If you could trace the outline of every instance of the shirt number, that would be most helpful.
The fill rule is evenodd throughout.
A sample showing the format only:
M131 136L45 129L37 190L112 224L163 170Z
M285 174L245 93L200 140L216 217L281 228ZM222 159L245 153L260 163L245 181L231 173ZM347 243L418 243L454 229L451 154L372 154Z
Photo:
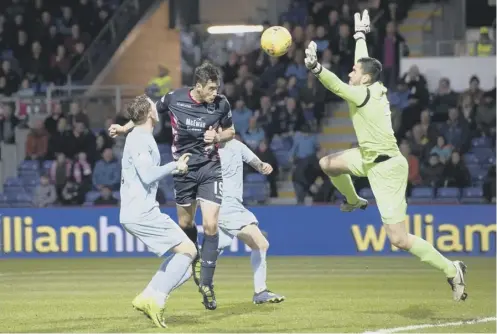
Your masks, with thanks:
M223 193L223 183L219 181L215 181L214 184L214 194L219 197L222 197Z

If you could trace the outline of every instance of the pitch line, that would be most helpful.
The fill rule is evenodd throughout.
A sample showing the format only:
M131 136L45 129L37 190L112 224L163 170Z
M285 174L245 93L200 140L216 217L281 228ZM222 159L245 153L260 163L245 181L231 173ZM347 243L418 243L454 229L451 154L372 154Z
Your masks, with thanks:
M471 325L475 324L493 322L497 321L497 317L485 317L487 318L482 318L463 321L452 322L433 324L428 324L412 325L408 326L391 328L381 329L373 331L367 331L362 334L370 334L391 333L395 333L429 328L442 327L450 327L467 325Z

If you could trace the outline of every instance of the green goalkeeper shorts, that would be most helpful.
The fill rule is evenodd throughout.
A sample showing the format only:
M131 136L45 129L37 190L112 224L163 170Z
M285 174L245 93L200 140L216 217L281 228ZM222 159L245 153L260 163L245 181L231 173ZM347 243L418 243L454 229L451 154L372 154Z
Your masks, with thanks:
M408 178L408 163L404 156L400 155L392 157L385 161L376 163L364 163L361 153L358 147L341 152L340 158L346 161L348 168L353 175L360 177L367 177L374 195L381 217L383 223L388 224L393 224L405 221L407 208L406 197L406 190Z

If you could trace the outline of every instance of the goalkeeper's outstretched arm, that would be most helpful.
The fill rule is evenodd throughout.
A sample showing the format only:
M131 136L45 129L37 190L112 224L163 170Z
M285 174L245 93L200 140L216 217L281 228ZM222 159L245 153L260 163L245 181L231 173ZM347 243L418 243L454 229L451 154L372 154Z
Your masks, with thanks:
M365 101L367 94L367 88L360 86L354 86L344 83L340 78L330 71L324 68L319 64L319 66L321 69L319 73L313 71L313 72L322 84L329 90L348 102L357 105L361 105Z
M356 64L360 58L369 57L368 52L366 41L366 35L370 30L370 20L369 15L367 10L365 10L362 16L357 12L354 16L355 30L354 39L356 40L355 55L355 62Z
M356 33L354 36L355 40L356 38L355 53L355 59L354 63L357 63L359 59L367 57L369 57L367 47L365 34L360 33Z

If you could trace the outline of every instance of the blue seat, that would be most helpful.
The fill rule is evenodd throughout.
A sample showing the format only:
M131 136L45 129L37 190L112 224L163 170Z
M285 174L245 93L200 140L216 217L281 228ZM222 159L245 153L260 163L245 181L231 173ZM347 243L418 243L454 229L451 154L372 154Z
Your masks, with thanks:
M274 137L272 141L271 142L270 147L272 151L277 151L284 150L284 146L283 141L280 137Z
M18 169L21 171L38 171L39 167L39 162L37 161L29 160L25 160L21 162Z
M22 179L24 187L28 186L29 187L34 187L38 185L39 183L39 178L37 177L25 177Z
M28 178L38 178L40 177L40 173L37 169L36 171L32 170L25 170L19 169L18 172L19 178L23 179Z
M48 160L46 161L44 161L43 166L43 171L45 171L45 172L50 169L52 165L54 162L55 161Z
M4 185L4 186L9 187L22 187L23 185L23 183L21 179L16 177L9 177L5 180Z
M474 148L472 151L472 152L475 156L479 164L480 163L488 163L488 162L491 157L495 157L495 154L491 148L479 147L481 148Z
M17 194L15 193L5 193L5 198L6 202L7 202L11 204L16 202L17 200Z
M101 194L97 191L91 191L86 194L85 199L86 202L94 202L100 195Z
M249 201L265 202L269 197L269 191L267 185L262 186L259 182L259 184L255 183L244 183L244 194L243 196L244 200Z
M483 203L486 201L483 197L483 191L482 187L467 187L469 188L464 188L463 191L461 201L463 203Z
M471 165L467 165L468 170L473 181L474 180L478 180L479 177L483 171L482 167L480 165L472 164Z
M245 182L250 183L266 183L267 179L266 176L258 173L250 173L245 176Z
M362 190L361 188L359 195L364 198L367 199L374 199L374 195L371 189L369 188L363 188Z
M412 198L423 199L432 199L434 196L434 189L430 187L416 187L412 189L411 196Z
M25 193L27 193L28 194L33 195L36 189L36 186L26 186L24 187Z
M16 197L16 201L22 203L27 202L31 203L33 199L32 196L26 193L18 193Z
M491 145L492 143L490 138L488 137L480 137L472 139L472 144L471 142L472 147L487 147L487 148L491 147Z
M417 187L412 189L411 194L411 195L408 199L409 204L410 203L424 203L433 201L433 200L435 193L434 189L430 187Z
M275 156L279 166L285 169L290 167L290 162L288 154L288 151L282 150L278 151L274 151Z
M460 193L461 193L459 188L449 187L447 188L439 188L437 192L437 198L444 198L453 199L457 199L460 197Z
M7 197L5 194L0 194L0 203L4 203L8 202Z
M463 189L463 197L469 198L482 197L483 197L483 191L482 187L468 187Z
M468 153L464 155L464 159L465 163L469 166L470 165L475 165L479 164L479 161L477 155L473 153Z

